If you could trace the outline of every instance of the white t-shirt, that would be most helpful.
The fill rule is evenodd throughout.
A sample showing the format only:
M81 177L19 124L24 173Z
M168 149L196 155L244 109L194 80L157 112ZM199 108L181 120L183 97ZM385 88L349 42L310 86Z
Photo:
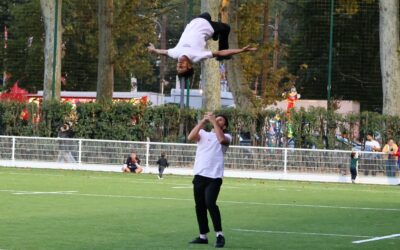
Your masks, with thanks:
M173 48L167 50L167 55L173 58L177 59L184 55L187 56L192 63L195 63L207 58L212 58L213 56L211 51L205 49L206 45L206 41L212 37L214 30L211 25L206 19L202 18L195 18L187 25L179 40L178 44Z
M228 149L228 145L223 145L219 142L215 133L213 132L207 132L202 129L199 131L200 139L197 144L196 156L194 166L194 175L200 175L205 177L214 178L222 178L224 170L224 155ZM231 142L232 138L230 134L224 134L227 139Z
M365 143L365 146L364 151L370 151L372 152L374 147L380 148L380 145L378 141L374 140L368 141L368 139Z

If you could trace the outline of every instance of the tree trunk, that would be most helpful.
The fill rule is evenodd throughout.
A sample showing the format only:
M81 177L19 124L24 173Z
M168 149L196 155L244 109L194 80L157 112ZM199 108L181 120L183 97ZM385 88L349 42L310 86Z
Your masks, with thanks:
M267 91L268 91L268 87L267 86L268 82L269 62L268 54L269 36L269 0L264 0L263 19L263 41L262 60L261 81L261 86L260 88L261 92L261 96L268 96Z
M160 48L163 49L167 49L167 41L166 37L167 25L167 15L164 13L161 18L161 27ZM166 61L166 57L165 56L161 56L160 59L160 91L163 95L164 91L165 81Z
M53 99L53 97L58 100L60 99L61 81L61 49L62 31L61 18L62 0L58 0L57 27L57 33L55 36L56 10L56 1L41 0L40 2L44 24L45 30L45 37L44 60L45 63L44 68L43 93L43 100L46 101ZM54 52L56 50L56 54L54 57ZM56 46L55 44L55 38L56 39ZM54 58L55 60L55 66L54 63ZM55 67L55 73L54 70L54 65Z
M226 66L227 78L230 90L232 93L236 107L240 107L242 109L248 109L254 106L252 104L249 99L253 97L250 89L248 85L244 80L242 74L242 66L239 55L235 55L231 60L226 61ZM229 37L229 44L230 48L239 48L238 38L237 33L238 29L237 16L236 8L234 9L237 5L237 0L223 0L221 7L221 21L230 24L231 30Z
M221 92L220 81L219 62L214 59L209 59L201 62L201 78L203 82L204 90L203 88L204 98L203 107L209 111L213 111L221 107ZM201 0L201 12L208 12L211 16L212 20L214 21L218 20L219 9L220 5L220 0ZM211 51L218 51L218 43L210 39L207 43L207 49Z
M273 63L273 67L274 73L278 68L279 48L279 24L280 18L278 14L276 14L275 17L274 34L274 46Z
M399 29L400 31L399 16L399 0L380 0L380 56L382 80L383 96L383 114L400 116L400 101L398 95L400 92L400 38Z
M99 38L99 47L98 66L97 89L97 95L96 100L102 103L107 102L112 100L114 84L113 67L113 52L114 54L113 45L112 33L113 19L113 13L114 11L113 0L98 0L98 16Z

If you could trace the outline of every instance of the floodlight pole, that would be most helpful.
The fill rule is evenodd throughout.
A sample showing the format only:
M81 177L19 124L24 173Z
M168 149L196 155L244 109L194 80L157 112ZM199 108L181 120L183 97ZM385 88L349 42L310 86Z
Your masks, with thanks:
M330 31L329 50L328 69L328 76L327 95L327 108L330 109L331 95L331 91L332 71L332 54L333 40L333 36L334 16L334 0L331 0L330 20Z
M7 58L8 36L8 30L6 25L4 25L4 49L3 66L3 88L4 90L6 86L7 72Z
M184 98L185 82L185 77L180 77L179 81L180 79L180 108L182 111L185 105L184 102Z
M190 96L190 79L187 77L185 77L186 83L187 96L186 97L186 107L189 108L190 108L189 104Z

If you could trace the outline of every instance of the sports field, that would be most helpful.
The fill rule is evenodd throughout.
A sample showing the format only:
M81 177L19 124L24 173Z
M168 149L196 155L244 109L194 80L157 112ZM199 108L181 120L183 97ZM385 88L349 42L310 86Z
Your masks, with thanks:
M187 243L198 235L191 185L191 177L166 175L164 180L158 180L156 176L147 174L137 175L129 174L74 171L0 168L0 249L180 249L213 249L215 240L214 233L209 234L210 240L209 245L193 246ZM382 186L275 181L235 179L225 178L219 198L219 206L221 210L227 249L400 249L400 232L400 186Z

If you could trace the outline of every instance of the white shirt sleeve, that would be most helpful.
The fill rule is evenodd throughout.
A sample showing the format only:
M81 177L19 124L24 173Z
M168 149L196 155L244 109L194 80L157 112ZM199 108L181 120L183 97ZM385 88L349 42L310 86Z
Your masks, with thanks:
M225 136L229 141L229 143L232 143L232 136L229 134L224 134Z
M193 55L189 55L190 60L194 63L196 63L200 61L205 59L212 58L213 56L212 52L207 50L201 50L203 51L193 52Z
M179 56L179 51L175 48L171 48L173 49L168 49L167 51L167 55L172 58L177 59L178 59L180 55Z

